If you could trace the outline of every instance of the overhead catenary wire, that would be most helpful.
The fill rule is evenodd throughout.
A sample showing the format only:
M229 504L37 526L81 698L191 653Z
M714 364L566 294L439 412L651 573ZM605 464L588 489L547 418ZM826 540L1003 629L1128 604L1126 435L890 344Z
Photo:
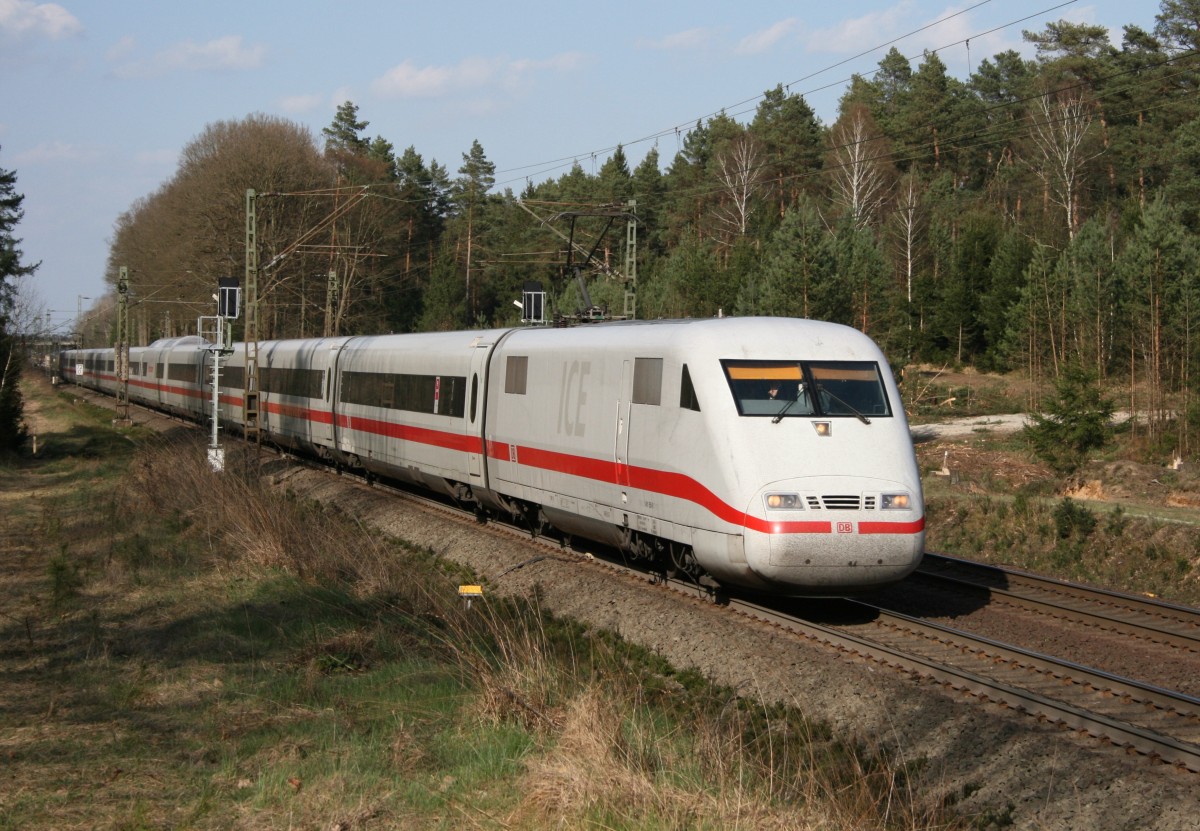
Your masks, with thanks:
M508 174L542 168L539 173L546 173L575 164L580 156L613 153L617 147L627 147L675 134L678 141L681 133L697 123L724 114L742 115L749 111L737 109L763 99L765 94L759 94L711 112L633 140L602 148L564 156L548 161L498 170L497 174ZM974 5L955 12L890 40L882 43L795 80L778 86L790 88L823 74L833 69L897 43L991 2L991 0L984 0ZM1079 0L1066 0L1036 12L940 46L930 51L935 53L963 43L971 38L979 38L1014 26L1072 5ZM849 82L853 76L796 93L802 97ZM497 182L498 185L507 185L530 174L523 173L518 177ZM857 73L865 76L877 74L877 69L867 73ZM910 62L920 55L907 58Z
M614 151L619 147L627 147L644 141L653 140L675 133L678 139L693 124L704 121L704 116L634 140L602 149L560 157L547 162L502 169L497 173L507 173L542 168L543 174L568 165L576 165L581 156L589 157ZM859 53L851 58L847 58L781 86L792 87L848 62L880 50L990 2L990 0L980 2ZM959 45L968 45L971 39L977 39L1014 26L1074 4L1078 0L1067 0L990 28L972 33L968 36L949 42L929 51L934 54ZM425 204L438 195L421 196L414 198L406 198L384 192L397 186L396 182L379 182L353 188L370 188L373 197L406 204ZM1014 107L1020 103L1035 99L1036 95L1014 101L1002 103L983 109L984 114L996 109ZM292 195L323 195L346 189L329 188L297 192ZM519 177L495 182L497 187L502 187L518 181L530 182L530 174L524 174ZM797 94L803 96L852 80L847 78ZM409 183L427 187L438 184L432 180L413 180ZM735 107L763 99L762 94L731 105ZM709 118L723 113L729 115L728 107L709 113ZM920 130L932 126L933 121L909 129ZM878 73L878 68L868 73L860 73L858 77L869 77ZM925 54L910 56L906 58L910 63ZM1127 71L1131 73L1144 70L1146 66ZM832 150L843 149L846 145L828 147ZM806 173L796 174L800 177L814 174ZM705 191L688 191L689 195ZM564 205L581 204L564 202ZM720 188L711 188L714 192Z

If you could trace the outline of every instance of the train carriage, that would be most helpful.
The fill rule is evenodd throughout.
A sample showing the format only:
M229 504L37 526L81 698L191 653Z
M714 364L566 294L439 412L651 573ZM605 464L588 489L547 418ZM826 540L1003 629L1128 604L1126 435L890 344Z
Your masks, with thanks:
M354 338L341 337L303 340L272 341L261 344L258 351L260 395L260 425L279 445L318 450L324 455L335 445L334 400L334 368L343 347ZM230 389L244 390L245 352L240 347L227 363ZM230 401L242 405L240 397ZM241 424L242 415L239 410L237 424Z
M924 548L924 509L916 460L898 391L882 353L868 337L846 326L784 318L727 319L604 323L569 329L535 328L266 342L259 345L260 423L266 437L282 445L314 449L323 456L450 495L480 513L508 513L537 531L553 527L568 535L599 540L694 577L784 594L844 594L896 582L916 568ZM156 342L137 357L155 379L150 403L198 416L207 413L206 345L196 337ZM245 349L237 344L223 371L221 399L229 426L242 425ZM111 349L63 358L63 372L79 363L85 374L65 379L93 385L109 382Z
M157 340L142 350L139 356L147 365L147 371L150 375L145 386L146 398L135 399L151 402L163 410L181 415L198 416L205 413L204 372L208 343L198 336L185 336L177 338Z
M482 365L497 333L479 331L353 338L344 344L337 357L335 447L344 457L372 471L417 483L448 494L462 496L466 487L483 487L481 421L478 403Z

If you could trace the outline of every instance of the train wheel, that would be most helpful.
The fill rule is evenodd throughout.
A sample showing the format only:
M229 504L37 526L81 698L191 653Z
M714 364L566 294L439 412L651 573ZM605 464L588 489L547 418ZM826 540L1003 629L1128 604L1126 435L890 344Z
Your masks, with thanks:
M670 543L668 547L670 566L668 572L671 576L682 577L698 583L701 570L690 547L674 543Z

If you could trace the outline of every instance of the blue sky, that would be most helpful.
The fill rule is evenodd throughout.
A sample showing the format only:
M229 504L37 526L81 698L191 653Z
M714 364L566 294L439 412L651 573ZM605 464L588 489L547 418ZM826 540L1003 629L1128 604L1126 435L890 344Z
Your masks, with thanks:
M171 2L167 0L0 0L0 168L16 172L26 214L17 230L27 262L43 263L30 288L56 325L68 330L80 296L100 296L109 243L117 216L173 176L180 151L209 124L262 112L307 125L318 139L342 101L355 101L369 137L384 136L400 151L409 146L455 173L476 138L497 168L497 182L515 189L562 174L576 159L588 170L598 170L609 148L621 143L634 166L656 142L665 166L679 149L679 137L698 120L723 110L748 121L762 92L781 83L804 96L827 124L851 73L870 74L891 46L912 57L933 49L960 79L983 59L1010 48L1032 55L1020 34L1060 19L1106 25L1118 47L1125 23L1152 30L1159 3L1106 0L968 0L959 4L910 0L833 3L615 0L603 3L341 0Z

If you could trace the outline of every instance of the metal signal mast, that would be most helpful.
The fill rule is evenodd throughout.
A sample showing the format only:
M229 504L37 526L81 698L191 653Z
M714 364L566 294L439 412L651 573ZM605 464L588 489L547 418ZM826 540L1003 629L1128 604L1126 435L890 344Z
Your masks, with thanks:
M567 242L566 263L562 267L564 273L576 280L584 305L579 315L580 320L593 321L607 319L607 310L594 305L587 289L583 271L589 267L597 269L625 284L623 318L636 319L636 283L637 229L636 200L629 200L623 207L616 205L585 210L564 211L543 220L523 202L516 203L536 218L553 233ZM626 243L624 269L620 272L594 258L611 227L620 219L626 220ZM577 219L592 217L606 218L607 222L589 251L576 242ZM569 221L569 233L564 233L549 224L564 219Z

